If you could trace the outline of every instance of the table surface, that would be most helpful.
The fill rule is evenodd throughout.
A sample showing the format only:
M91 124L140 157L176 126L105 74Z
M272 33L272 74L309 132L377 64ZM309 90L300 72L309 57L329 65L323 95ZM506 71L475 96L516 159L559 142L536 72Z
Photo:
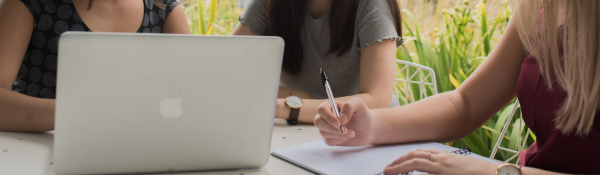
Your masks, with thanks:
M53 133L28 133L0 132L0 174L23 175L54 175L51 161L52 161ZM284 120L276 119L273 129L271 144L271 150L277 149L318 140L322 139L318 132L317 128L310 124L301 124L294 126L289 126ZM183 175L205 175L209 174L222 175L297 175L310 175L315 174L275 157L271 155L267 164L263 168L257 169L246 169L227 171L193 172L189 173L177 173Z

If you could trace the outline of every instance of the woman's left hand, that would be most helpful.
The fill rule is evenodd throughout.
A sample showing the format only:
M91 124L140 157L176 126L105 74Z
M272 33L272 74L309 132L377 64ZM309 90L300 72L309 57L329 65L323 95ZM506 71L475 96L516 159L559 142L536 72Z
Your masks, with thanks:
M441 151L433 149L419 149L419 150L410 152L397 159L385 168L384 172L389 175L396 175L402 173L407 173L416 170L416 171L427 172L430 174L466 174L464 175L473 174L494 174L495 170L500 164L496 163L492 163L468 156Z

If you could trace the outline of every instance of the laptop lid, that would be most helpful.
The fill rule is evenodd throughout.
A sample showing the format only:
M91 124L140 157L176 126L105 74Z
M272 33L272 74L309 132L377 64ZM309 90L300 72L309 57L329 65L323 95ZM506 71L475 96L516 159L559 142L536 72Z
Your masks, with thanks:
M67 32L61 36L59 44L56 103L56 127L54 145L54 166L56 174L92 174L162 172L246 168L260 168L268 162L270 145L284 46L283 40L278 37L173 35L169 34L139 34Z

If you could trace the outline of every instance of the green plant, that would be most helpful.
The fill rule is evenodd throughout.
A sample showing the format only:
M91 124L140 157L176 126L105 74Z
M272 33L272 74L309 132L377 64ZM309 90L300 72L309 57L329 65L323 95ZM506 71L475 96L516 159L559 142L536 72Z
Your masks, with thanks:
M241 8L236 6L236 0L185 0L180 2L183 6L183 10L186 15L192 34L209 35L229 35L239 22L238 17L243 11Z
M436 72L437 90L441 93L456 89L468 78L490 53L496 40L502 33L512 13L507 3L501 4L500 11L496 17L489 19L486 6L487 0L481 0L475 7L470 6L470 1L465 1L460 5L450 9L436 9L436 13L441 10L443 17L438 30L423 32L428 30L421 30L414 14L408 10L403 9L403 23L407 32L404 36L405 44L397 49L397 59L409 61L430 67ZM489 157L493 148L508 117L515 104L515 99L495 115L481 127L466 137L448 144L457 147L468 147L474 152L480 155ZM518 141L520 116L520 109L517 109L503 141L500 146L517 150ZM506 160L515 154L499 151L495 158L501 160ZM401 98L407 98L419 101L418 95L413 97L409 94L402 92ZM526 141L528 147L535 139L535 135ZM425 90L430 94L434 89L430 88ZM401 87L406 84L396 84Z

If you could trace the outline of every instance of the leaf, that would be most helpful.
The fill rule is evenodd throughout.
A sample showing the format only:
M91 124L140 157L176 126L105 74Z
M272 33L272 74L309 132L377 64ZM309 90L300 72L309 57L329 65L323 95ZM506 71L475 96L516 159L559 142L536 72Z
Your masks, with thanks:
M209 11L209 22L207 23L211 24L215 22L216 18L217 8L218 0L210 0Z
M498 135L502 134L500 132L493 129L484 125L485 126L480 127L486 130L496 134ZM504 139L509 140L510 140L510 138L506 136L504 136Z
M485 6L485 3L481 2L480 6L481 14L482 17L480 18L482 19L481 24L481 33L484 38L483 44L484 46L484 54L487 55L489 54L490 50L490 45L489 41L490 35L488 34L487 19L487 14Z
M520 117L514 122L512 129L510 139L511 137L508 148L513 150L517 150L520 144L518 137L523 133L521 132L525 126L525 124ZM523 139L523 136L521 136L522 138L520 139Z
M198 14L197 23L199 24L198 30L199 28L198 33L203 34L207 33L206 32L206 21L205 21L203 9L201 0L196 0L197 4L197 10Z
M450 81L454 87L454 88L458 88L460 85L460 84L452 75L452 74L449 75Z
M495 126L494 129L495 130L499 132L502 132L503 127L507 120L515 105L515 103L512 103L504 108L502 112L499 116ZM495 145L499 137L499 134L495 134L495 132L492 136L491 141L492 141L492 145Z
M537 140L535 135L530 129L529 131L530 135L535 142Z
M490 151L489 149L483 140L474 133L471 134L463 139L464 141L471 150L475 153L485 157L489 157L490 153Z

